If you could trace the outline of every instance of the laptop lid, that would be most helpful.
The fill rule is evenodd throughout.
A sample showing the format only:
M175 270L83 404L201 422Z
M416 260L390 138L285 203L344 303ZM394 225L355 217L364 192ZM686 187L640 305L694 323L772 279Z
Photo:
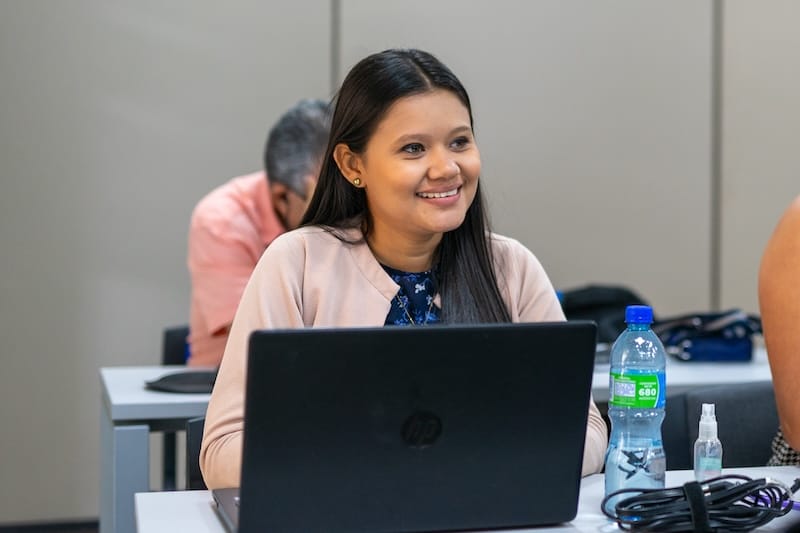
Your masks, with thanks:
M239 503L239 488L223 488L221 489L214 489L211 491L214 502L214 508L228 533L237 533L238 529Z
M246 392L244 444L239 513L239 531L411 532L523 527L567 522L576 516L595 348L595 325L588 322L352 329L312 329L254 332L250 338Z

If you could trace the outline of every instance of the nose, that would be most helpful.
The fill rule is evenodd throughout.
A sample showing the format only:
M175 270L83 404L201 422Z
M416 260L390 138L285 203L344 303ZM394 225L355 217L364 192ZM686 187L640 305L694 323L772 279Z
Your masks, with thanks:
M452 153L445 150L440 150L432 153L428 173L429 179L449 179L457 176L460 172L460 168Z

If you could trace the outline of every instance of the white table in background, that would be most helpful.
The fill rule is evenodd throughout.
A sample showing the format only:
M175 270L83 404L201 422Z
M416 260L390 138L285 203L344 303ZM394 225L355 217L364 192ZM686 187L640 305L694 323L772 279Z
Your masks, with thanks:
M102 396L100 419L101 450L100 515L100 533L131 533L135 532L134 493L149 491L149 432L156 431L185 429L186 420L205 415L210 394L180 394L151 391L144 388L145 381L152 380L172 371L186 370L185 366L139 366L135 367L109 367L100 369Z
M763 347L758 347L754 351L752 360L744 362L691 362L681 361L671 357L667 357L666 373L667 395L682 393L694 388L735 383L771 381L772 379L766 351ZM593 377L592 390L595 402L607 402L609 398L608 384L609 378L609 364L595 366Z
M138 493L135 498L137 533L172 533L176 531L190 531L196 533L224 533L225 529L214 511L212 497L209 491L184 491L176 492ZM565 532L571 531L580 533L618 531L614 522L607 519L600 510L604 487L604 477L601 473L583 478L577 516L573 521L559 526L513 531L534 533ZM796 477L800 476L800 467L763 467L754 468L725 469L724 474L739 473L753 478L772 477L790 485ZM792 511L788 515L774 520L756 531L786 531L791 525L800 525L800 511ZM693 473L689 471L669 471L666 478L666 486L676 486L693 479Z

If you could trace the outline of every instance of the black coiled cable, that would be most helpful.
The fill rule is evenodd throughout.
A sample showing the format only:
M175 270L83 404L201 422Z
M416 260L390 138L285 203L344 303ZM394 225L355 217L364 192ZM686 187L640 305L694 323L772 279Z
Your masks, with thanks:
M621 529L631 531L677 532L750 531L790 512L793 508L792 494L800 487L800 479L796 479L791 488L779 481L766 478L754 479L740 475L724 475L700 483L692 481L679 487L662 489L625 489L613 492L603 499L601 509L606 516L617 521ZM606 509L608 500L618 496L623 497L615 504L613 512Z

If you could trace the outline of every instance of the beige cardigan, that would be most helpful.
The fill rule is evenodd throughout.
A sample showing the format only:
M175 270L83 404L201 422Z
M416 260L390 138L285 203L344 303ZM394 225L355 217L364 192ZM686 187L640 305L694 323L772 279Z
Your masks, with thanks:
M247 346L249 334L256 329L316 327L375 327L384 325L392 300L399 288L382 268L363 240L357 244L344 243L320 227L306 227L281 235L268 247L251 276L236 313L207 412L200 462L205 482L209 488L238 487L240 476ZM564 316L551 283L542 266L531 252L516 240L492 234L491 243L494 250L499 289L514 322L562 321ZM594 402L590 400L590 407L582 473L586 475L601 471L607 443L606 426ZM347 233L349 241L359 239L362 234L352 230Z

